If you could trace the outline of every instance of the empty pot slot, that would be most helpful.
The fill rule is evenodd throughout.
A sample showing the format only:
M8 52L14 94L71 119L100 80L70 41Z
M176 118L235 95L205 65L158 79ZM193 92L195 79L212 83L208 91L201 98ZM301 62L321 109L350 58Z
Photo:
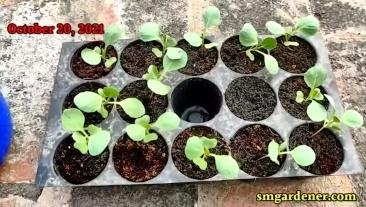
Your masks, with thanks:
M219 89L215 84L208 80L200 78L192 78L184 81L177 86L174 90L172 94L172 105L174 112L184 120L188 122L195 123L200 123L208 121L212 119L219 111L221 107L222 103L222 95Z

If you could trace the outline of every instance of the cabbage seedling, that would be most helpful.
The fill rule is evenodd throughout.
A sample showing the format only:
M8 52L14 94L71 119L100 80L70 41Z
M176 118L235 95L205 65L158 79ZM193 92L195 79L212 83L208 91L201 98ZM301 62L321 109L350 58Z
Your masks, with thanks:
M319 108L315 108L307 112L310 118L317 116L320 117L320 116L325 118L324 119L319 121L323 121L323 126L316 132L311 136L314 136L324 129L327 128L331 129L337 133L341 133L341 129L340 125L343 124L349 127L354 128L358 128L362 127L364 122L363 119L362 115L360 114L356 111L351 109L347 110L342 114L337 113L336 109L335 108L335 103L334 99L330 96L326 94L323 95L328 99L328 100L330 104L330 109L329 114L326 110L324 106L320 105L320 107ZM324 113L325 110L325 115Z
M284 45L287 46L298 46L299 42L289 41L291 37L297 34L302 34L302 35L307 37L312 36L316 34L319 28L319 22L314 16L310 15L309 16L303 17L298 20L294 26L284 27L274 21L269 21L266 23L266 27L272 34L277 35L284 35L285 39Z
M110 104L115 104L120 105L127 115L133 118L138 118L145 114L145 110L144 106L141 101L136 98L127 98L121 101L117 101L117 96L118 98L120 92L117 88L113 87L105 87L102 89L98 89L98 93L87 91L79 93L74 99L74 102L77 107L84 112L88 113L99 112L104 119L108 116L108 112L105 108L105 105Z
M218 44L214 42L213 43L205 44L204 43L205 38L209 31L210 30L215 27L219 26L221 22L221 17L220 12L218 8L214 6L209 6L205 11L203 15L204 26L204 30L199 34L200 33L189 32L185 34L184 33L184 38L191 46L196 47L204 46L207 50L213 47L216 47Z
M143 74L143 79L147 80L147 84L149 89L155 93L159 95L166 95L170 92L171 88L170 86L165 84L162 82L166 77L167 73L175 71L180 69L186 66L188 58L187 53L183 50L181 48L175 47L169 47L163 59L163 68L164 69L160 70L154 65L150 65L148 69L148 74L147 72L144 76Z
M298 165L306 167L314 163L316 158L316 155L313 149L306 145L300 145L296 147L292 150L291 151L287 151L287 145L285 142L281 144L279 144L274 140L273 140L269 143L268 148L268 154L264 157L262 158L268 157L271 159L270 160L279 165L278 156L281 155L286 154L290 154L294 160Z
M172 37L165 33L161 32L159 24L153 23L144 23L139 29L139 37L142 41L147 42L153 41L157 41L161 44L163 48L161 50L157 48L153 48L152 51L155 55L156 56L160 58L164 55L169 47L174 47L178 44L177 43L176 39Z
M230 153L227 155L217 155L209 151L217 146L217 139L211 139L206 137L202 137L192 136L187 141L185 148L185 156L190 160L202 170L207 170L207 163L205 159L208 157L213 157L215 160L215 164L218 171L221 175L227 179L233 179L237 177L240 170L237 161L232 157Z
M163 132L173 130L178 128L180 123L180 118L173 112L164 112L154 123L150 123L150 118L147 114L135 120L135 123L133 124L128 125L125 129L128 135L132 140L137 141L142 141L145 143L156 140L158 139L158 135L154 132L150 132L150 130L155 129L161 132Z
M251 61L255 61L255 57L252 52L255 52L260 54L264 56L265 66L269 73L273 74L277 74L279 69L278 63L276 59L272 56L270 55L270 51L275 48L277 47L277 42L275 38L273 37L267 37L263 39L259 38L257 32L254 27L250 23L246 23L241 30L239 36L239 38L241 45L247 48L246 53L246 54ZM267 53L267 54L261 51L262 50L266 49Z
M120 27L119 25L112 25L107 28L106 29L103 39L104 39L104 47L101 47L97 46L92 49L88 48L83 49L81 52L81 58L87 63L91 65L97 65L101 63L101 61L103 62L104 66L108 68L112 66L117 60L117 58L115 57L107 57L107 50L108 46L115 44L122 36L123 35L123 31Z
M86 128L84 128L85 118L82 112L79 109L72 108L64 110L61 119L62 125L64 129L68 132L72 133L72 137L74 141L74 148L78 150L83 154L87 154L88 153L92 156L96 156L100 154L105 150L109 143L111 138L110 132L102 129L93 125L90 125Z

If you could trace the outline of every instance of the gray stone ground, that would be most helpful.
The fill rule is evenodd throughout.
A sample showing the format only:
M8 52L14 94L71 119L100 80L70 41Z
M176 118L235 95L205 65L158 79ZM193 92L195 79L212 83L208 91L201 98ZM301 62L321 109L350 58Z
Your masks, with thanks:
M151 0L101 1L61 0L0 0L0 84L10 103L15 125L15 133L13 145L6 165L0 169L0 184L0 195L0 207L25 206L174 206L257 206L255 192L293 192L300 188L303 192L356 192L360 199L358 203L284 203L280 206L366 206L366 173L359 176L320 177L309 179L286 179L224 182L205 184L160 185L132 187L56 188L38 188L31 184L34 180L38 158L44 133L50 94L52 89L61 43L67 41L94 40L101 36L89 36L41 35L37 36L27 35L8 35L5 29L7 24L11 22L21 24L39 22L45 25L54 25L58 22L69 22L75 25L81 22L102 22L106 24L117 22L126 25L128 36L132 37L140 24L146 21L160 22L166 30L177 36L188 30L197 32L201 27L202 9L211 4L218 6L222 12L223 23L213 34L230 36L237 33L245 22L252 22L262 33L266 21L271 19L284 23L290 23L294 18L313 13L321 20L321 32L330 51L330 57L339 88L346 106L352 106L366 117L366 0L226 0L173 0L169 1ZM353 131L354 139L364 165L366 167L366 127ZM275 206L271 203L261 203L260 206Z

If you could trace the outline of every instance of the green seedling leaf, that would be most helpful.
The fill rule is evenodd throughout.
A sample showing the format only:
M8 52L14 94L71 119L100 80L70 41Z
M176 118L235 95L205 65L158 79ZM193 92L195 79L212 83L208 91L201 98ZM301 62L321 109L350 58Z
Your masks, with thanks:
M126 131L128 135L132 140L136 141L140 141L144 139L146 135L146 128L140 125L136 124L131 124L126 127Z
M80 153L85 154L87 154L88 150L88 146L87 142L74 142L74 145L73 143L74 148L80 151Z
M160 27L158 24L154 23L145 23L140 27L139 32L139 37L142 41L146 42L153 41L160 41L161 43L160 31Z
M192 160L194 164L195 164L202 170L206 170L207 168L207 163L204 159L200 157L196 157L196 158Z
M171 87L162 83L161 81L157 80L148 80L147 82L148 88L156 94L164 96L168 94L170 92L171 88Z
M186 66L188 58L187 53L184 51L180 49L181 51L181 58L177 59L171 59L167 56L169 55L165 55L163 59L163 64L164 70L168 72L178 70ZM168 49L169 51L169 48Z
M87 113L90 113L98 111L101 107L103 102L103 97L96 93L88 91L84 92L82 92L75 96L74 101L75 105L81 110Z
M323 94L322 94L320 89L319 88L315 88L312 95L313 99L321 101L322 100L324 100L324 98Z
M286 46L299 46L299 43L298 42L290 41L285 41L284 44Z
M113 57L106 59L105 64L104 62L105 67L109 68L110 67L117 61L117 58L116 57Z
M362 127L363 123L363 119L362 115L357 112L358 111L352 110L348 110L344 112L340 119L341 122L346 125L352 128L358 128Z
M255 60L255 56L252 54L251 50L246 50L246 54L251 61L254 61Z
M158 135L155 133L149 133L151 134L147 134L143 140L144 143L148 143L148 142L157 140L158 139Z
M217 145L217 140L215 139L210 139L206 137L201 137L200 140L201 138L204 147L208 149L215 148Z
M159 116L159 117L155 123L153 123L153 126L157 128L161 131L166 131L173 130L178 128L180 123L180 119L178 115L173 112L170 112L168 111Z
M278 143L274 140L273 140L269 143L268 148L268 156L271 160L272 161L279 165L280 164L278 160L279 151L279 147L280 147Z
M104 92L102 88L99 88L97 92L98 92L98 93L101 97L106 98L106 94L105 96Z
M236 160L229 155L214 155L215 160L215 164L218 171L224 178L229 179L233 179L237 177L239 173L240 169Z
M325 81L327 77L327 72L325 68L320 65L315 65L315 66L309 69L308 70L304 75L304 79L308 87L314 89L312 88L316 88L322 85Z
M147 115L145 115L135 120L135 124L141 125L142 126L146 128L149 124L150 122L150 117Z
M308 107L307 108L307 113L310 119L315 122L320 122L325 120L327 116L327 111L324 106L320 104L316 101L312 101Z
M214 47L217 47L218 45L218 43L214 42L206 44L203 46L207 49L210 49Z
M297 91L296 94L296 102L298 103L302 103L304 100L304 95L302 91Z
M108 117L108 112L103 105L96 111L104 118L104 119Z
M156 48L152 48L152 51L156 57L161 58L163 55L163 53L160 49Z
M277 74L279 69L278 63L276 59L272 56L270 55L264 54L264 58L265 64L267 71L271 74Z
M268 21L266 24L266 29L267 27L268 31L275 35L282 35L286 33L286 32L285 28L276 22L274 21Z
M296 25L295 26L297 31L298 31L302 34L307 36L311 36L315 34L318 30L320 25L318 19L311 15L308 16L300 18Z
M111 138L110 133L109 131L101 130L100 130L93 134L89 137L88 144L89 154L93 156L96 156L100 154L105 150L109 143Z
M145 108L142 102L136 98L127 98L118 103L122 108L126 114L133 118L138 118L144 115L145 113Z
M277 42L275 38L271 37L266 37L268 38L263 39L262 44L263 47L268 50L271 50L277 47Z
M166 48L170 47L174 47L178 44L177 43L176 39L168 35L165 35L165 46Z
M294 160L298 165L306 167L314 163L316 158L316 155L313 149L308 146L304 145L299 145L291 151L290 152L291 155Z
M334 99L330 96L326 94L323 95L327 98L327 99L331 106L335 109L336 107Z
M118 88L110 86L106 87L103 88L103 93L105 97L112 98L117 98L119 96L120 90Z
M287 149L287 144L288 143L284 142L280 144L279 148L279 152L281 152Z
M102 131L102 129L92 124L88 126L87 129L87 130L90 135L98 133L100 131Z
M239 38L241 45L245 47L249 47L254 46L258 44L258 34L254 27L249 23L245 23L239 34Z
M105 48L106 48L110 45L112 45L116 43L122 36L124 32L122 28L117 24L113 24L113 25L108 26L105 31L103 40L104 38Z
M143 75L143 79L148 80L158 80L160 76L159 70L158 70L157 66L153 65L150 65L148 69L148 73Z
M70 132L82 131L84 127L85 119L85 118L83 114L80 110L73 108L69 108L71 109L65 109L61 117L61 120L63 128L67 131Z
M203 43L202 39L200 34L191 32L187 32L189 33L184 34L184 38L190 45L194 47L198 47L202 45Z
M93 50L97 53L100 54L101 54L101 48L97 46L95 46Z
M86 143L87 141L86 137L84 137L84 135L79 132L73 132L72 137L75 142Z
M92 65L97 65L101 62L102 58L101 54L96 52L95 50L88 48L86 48L81 51L81 57L87 64Z
M218 8L214 6L209 6L205 11L203 15L204 27L207 29L211 29L209 28L215 27L219 25L220 25L221 21L221 17L220 12Z
M199 137L195 136L191 136L187 141L185 148L185 155L189 160L193 160L197 158L200 158L204 153L204 146L202 141Z
M174 60L181 59L183 55L184 51L180 48L174 47L169 47L167 50L166 56L167 55L169 59Z

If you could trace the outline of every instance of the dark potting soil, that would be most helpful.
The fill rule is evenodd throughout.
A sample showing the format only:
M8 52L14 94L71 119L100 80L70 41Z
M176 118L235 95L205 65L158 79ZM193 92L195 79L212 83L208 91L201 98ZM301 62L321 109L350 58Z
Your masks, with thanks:
M299 145L307 145L313 149L316 155L316 160L312 165L305 167L300 167L309 172L313 174L320 175L327 175L336 172L341 166L343 162L344 156L343 149L341 144L337 137L331 130L327 129L322 130L321 132L314 136L311 136L322 127L320 124L307 123L299 126L294 129L290 136L289 143L289 147L290 151Z
M117 142L113 150L113 158L114 166L117 172L123 177L130 181L137 182L143 182L151 179L157 176L163 169L166 165L168 160L168 148L166 142L160 134L158 140L152 141L148 143L136 142L130 139L127 134L124 134Z
M208 138L214 138L218 140L218 143L215 149L210 149L210 152L219 155L228 155L229 149L226 143L221 134L214 130L208 127L204 126L192 126L194 127L187 128L176 137L173 143L171 151L172 157L174 164L179 171L183 174L191 178L195 179L202 180L210 178L214 176L218 173L215 164L215 160L212 156L205 159L208 165L206 170L202 170L190 160L185 156L185 147L188 139L192 136L204 136Z
M150 116L150 121L152 122L156 121L159 116L165 112L168 106L168 97L159 95L152 92L147 86L147 82L144 80L138 80L131 83L124 87L118 99L119 101L128 98L136 98L140 100L143 104L146 110L146 114ZM130 123L134 123L134 119L128 116L118 104L117 106L117 110L121 117L126 121Z
M75 96L82 92L89 91L97 93L98 89L106 86L102 84L95 82L88 82L80 85L76 87L67 95L63 104L63 109L73 108L77 108L73 101ZM95 113L84 113L85 119L85 126L87 126L90 124L97 124L101 123L104 119L98 112L93 112ZM105 105L105 107L109 113L110 113L113 107L113 105Z
M294 36L290 38L290 41L294 41L299 43L299 46L292 46L288 47L283 44L285 38L282 36L276 39L278 43L276 48L271 52L272 56L275 57L279 64L279 67L282 69L292 73L304 73L310 68L316 64L317 60L317 56L314 48L305 40L301 38Z
M101 61L101 63L97 65L90 65L85 62L82 60L81 55L81 51L85 48L95 49L93 48L96 46L103 47L104 43L101 41L96 41L98 42L94 42L88 43L84 45L76 51L72 58L71 67L71 68L75 75L85 80L89 80L96 79L100 78L106 75L110 72L112 71L116 64L115 62L110 68L105 67L103 61ZM117 52L113 46L108 46L106 54L107 58L114 57L118 58Z
M269 84L260 79L255 77L245 76L236 79L229 84L228 88L225 93L225 98L227 105L231 112L238 117L245 120L255 121L259 121L264 119L270 116L273 112L276 106L277 102L275 93Z
M272 129L266 126L257 124L255 125L250 125L242 128L237 131L234 137L230 139L230 146L232 155L238 162L241 169L245 172L253 176L261 177L265 177L273 175L278 172L281 168L285 160L286 156L281 154L278 158L280 165L278 165L270 160L268 157L262 158L268 154L268 145L273 139L279 144L283 142L283 141L278 133Z
M64 139L58 146L55 151L54 158L54 167L56 172L67 181L72 184L81 184L86 183L92 180L98 176L102 172L106 166L108 162L109 156L109 150L107 147L104 152L97 156L92 156L88 154L83 154L78 150L73 147L74 142L73 138L70 136Z
M251 61L247 56L245 52L246 52L246 48L241 45L239 40L239 36L235 36L228 38L222 45L220 52L221 58L225 65L230 69L236 72L243 74L249 74L257 72L261 70L264 66L264 60L263 56L255 52L253 52L254 57L255 55L255 61Z
M282 105L285 110L290 114L295 117L299 119L308 120L310 120L307 114L307 106L311 103L309 102L304 102L300 104L296 102L296 92L301 90L304 94L305 99L308 95L310 91L310 89L306 84L303 76L294 76L285 80L281 85L279 91L279 98ZM324 100L319 102L321 103L328 108L329 103L327 99L325 97ZM320 87L322 94L326 94L326 92L324 88Z
M140 78L147 72L150 65L155 65L160 68L162 64L160 58L156 57L152 51L153 48L158 48L162 50L161 44L155 41L151 42L144 42L141 40L136 40L128 45L122 52L120 57L120 61L123 69L130 75Z
M199 75L201 75L208 72L215 67L216 64L218 59L218 51L216 47L210 48L211 49L207 49L204 47L194 47L190 45L185 39L179 41L177 47L179 47L184 50L187 54L188 56L188 60L187 65L183 68L178 71L181 72L181 73L194 76ZM206 39L205 40L205 44L211 43L212 42Z

